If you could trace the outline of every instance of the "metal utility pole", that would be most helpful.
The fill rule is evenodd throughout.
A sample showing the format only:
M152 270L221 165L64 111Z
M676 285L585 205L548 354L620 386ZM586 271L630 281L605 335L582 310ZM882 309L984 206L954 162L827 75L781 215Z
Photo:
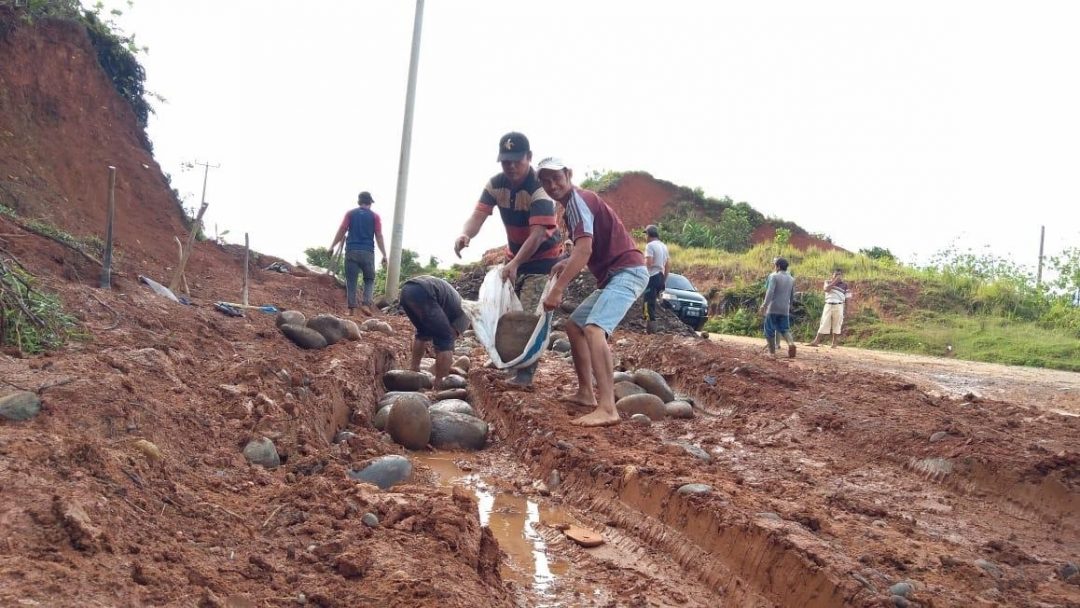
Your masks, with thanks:
M386 298L392 301L397 298L402 248L403 228L403 219L405 207L411 144L413 113L423 14L424 0L417 0L416 6L403 126L396 197L392 229L390 258L388 262L387 277L385 289Z
M1041 226L1040 235L1039 255L1038 259L1037 282L1037 287L1041 285L1042 279L1044 255L1045 226Z
M202 191L200 207L196 217L193 222L190 231L187 246L182 249L180 259L169 285L169 289L175 292L180 286L186 264L193 248L193 245L201 225L201 221L208 205L205 198L208 176L208 172L210 168L219 168L221 165L212 165L208 163L195 161L192 166L199 165L204 166L204 179Z

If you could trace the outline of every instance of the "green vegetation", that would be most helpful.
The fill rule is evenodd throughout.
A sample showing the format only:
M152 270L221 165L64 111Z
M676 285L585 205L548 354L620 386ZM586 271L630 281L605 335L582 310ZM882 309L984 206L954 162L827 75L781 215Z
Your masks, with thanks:
M40 290L36 287L34 277L14 260L0 257L0 345L12 347L25 354L35 354L59 348L70 338L77 336L77 319L65 312L57 296Z
M100 258L104 251L104 242L98 235L91 235L84 237L78 237L64 231L51 224L39 219L23 219L10 207L0 204L0 216L8 217L23 228L29 231L51 239L83 253ZM120 255L119 251L114 250L114 259Z
M429 257L427 264L419 264L419 253L409 249L402 249L399 286L412 277L426 274L441 277L451 281L461 272L457 265L448 270L438 268L439 260L433 256ZM344 277L344 254L331 262L331 253L326 247L313 247L304 250L307 263L323 268L332 269L337 276ZM375 287L376 293L380 295L385 294L386 276L387 271L386 267L382 266L377 269Z
M898 262L888 250L877 247L856 254L812 249L805 252L784 248L799 290L793 316L795 336L802 341L813 339L823 304L822 284L835 268L842 269L854 295L848 305L844 341L846 345L1008 364L1027 365L1080 371L1080 308L1071 305L1071 294L1080 284L1080 248L1071 248L1049 259L1048 270L1057 277L1051 284L1036 285L1034 277L1008 260L953 248L938 253L926 267L907 266ZM673 271L697 276L704 270L721 285L708 294L715 314L706 322L705 331L754 336L762 335L762 319L756 311L764 296L764 280L771 269L778 242L759 245L744 253L671 246Z

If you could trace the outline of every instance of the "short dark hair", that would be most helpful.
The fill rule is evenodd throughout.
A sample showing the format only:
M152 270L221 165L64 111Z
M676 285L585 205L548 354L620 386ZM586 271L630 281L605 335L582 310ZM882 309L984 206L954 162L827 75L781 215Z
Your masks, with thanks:
M784 257L780 257L775 260L775 266L782 271L786 271L789 267L789 263Z
M659 228L655 225L648 225L645 230L647 236L659 238Z

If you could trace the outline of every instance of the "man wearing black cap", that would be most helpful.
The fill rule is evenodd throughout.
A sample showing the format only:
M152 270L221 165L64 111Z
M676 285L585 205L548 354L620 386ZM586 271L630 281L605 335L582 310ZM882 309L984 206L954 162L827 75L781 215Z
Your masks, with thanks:
M460 258L460 253L478 233L483 224L497 206L507 234L507 262L503 271L503 278L512 282L525 311L532 312L537 308L549 273L558 260L561 252L554 202L543 189L531 165L532 154L529 141L525 135L511 131L500 138L498 158L503 170L488 181L472 214L466 221L461 234L455 241L454 251ZM531 386L537 363L527 368L520 369L512 382L522 386Z
M386 256L379 215L371 210L373 199L369 192L365 191L358 195L358 207L346 213L329 251L334 252L338 244L345 239L345 272L348 306L350 315L354 314L357 307L357 277L362 271L364 283L362 310L365 314L374 315L373 294L376 273L374 263L374 247L376 243L382 256L382 264L386 265Z

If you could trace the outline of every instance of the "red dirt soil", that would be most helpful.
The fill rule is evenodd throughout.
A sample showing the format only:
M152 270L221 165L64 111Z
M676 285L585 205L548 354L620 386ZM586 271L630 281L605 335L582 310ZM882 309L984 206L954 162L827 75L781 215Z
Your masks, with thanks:
M24 389L40 395L44 410L30 421L0 423L0 606L431 606L467 608L539 604L526 588L500 578L501 551L470 493L438 485L422 467L409 482L386 491L348 480L345 473L380 455L405 453L369 424L382 373L404 361L412 335L405 317L388 316L393 335L374 333L318 351L302 351L281 337L270 315L222 316L210 304L238 294L242 252L200 242L188 270L195 307L172 304L135 282L138 273L163 278L176 255L171 241L182 223L155 164L139 152L133 118L98 74L86 37L70 26L51 23L10 33L0 44L0 136L15 143L0 149L3 204L77 234L89 234L103 221L94 184L106 163L119 163L126 184L119 274L111 290L96 289L97 267L63 246L32 234L0 216L0 256L20 261L79 318L86 337L43 357L0 354L0 395ZM575 382L571 365L552 351L544 355L533 391L511 391L474 345L469 380L473 404L493 428L492 446L478 456L512 491L573 510L579 521L609 541L597 550L571 546L550 526L538 530L552 553L571 564L559 606L886 606L890 584L911 579L913 606L1080 606L1080 579L1062 580L1063 565L1080 561L1080 419L1039 409L1038 403L937 395L899 376L826 362L774 359L753 349L676 336L644 336L619 330L612 338L617 366L655 369L696 402L695 418L590 430L568 425L581 411L559 400ZM326 276L270 273L252 263L251 300L309 312L343 312L344 294ZM240 451L250 438L272 438L285 462L273 471L247 464ZM680 495L676 489L691 481L712 486L704 495ZM667 442L699 445L712 460L704 462ZM339 428L356 434L345 442L331 443ZM380 519L373 529L360 522L369 511ZM540 491L555 469L562 482ZM162 458L146 450L140 439L154 443ZM112 124L111 137L92 123Z

